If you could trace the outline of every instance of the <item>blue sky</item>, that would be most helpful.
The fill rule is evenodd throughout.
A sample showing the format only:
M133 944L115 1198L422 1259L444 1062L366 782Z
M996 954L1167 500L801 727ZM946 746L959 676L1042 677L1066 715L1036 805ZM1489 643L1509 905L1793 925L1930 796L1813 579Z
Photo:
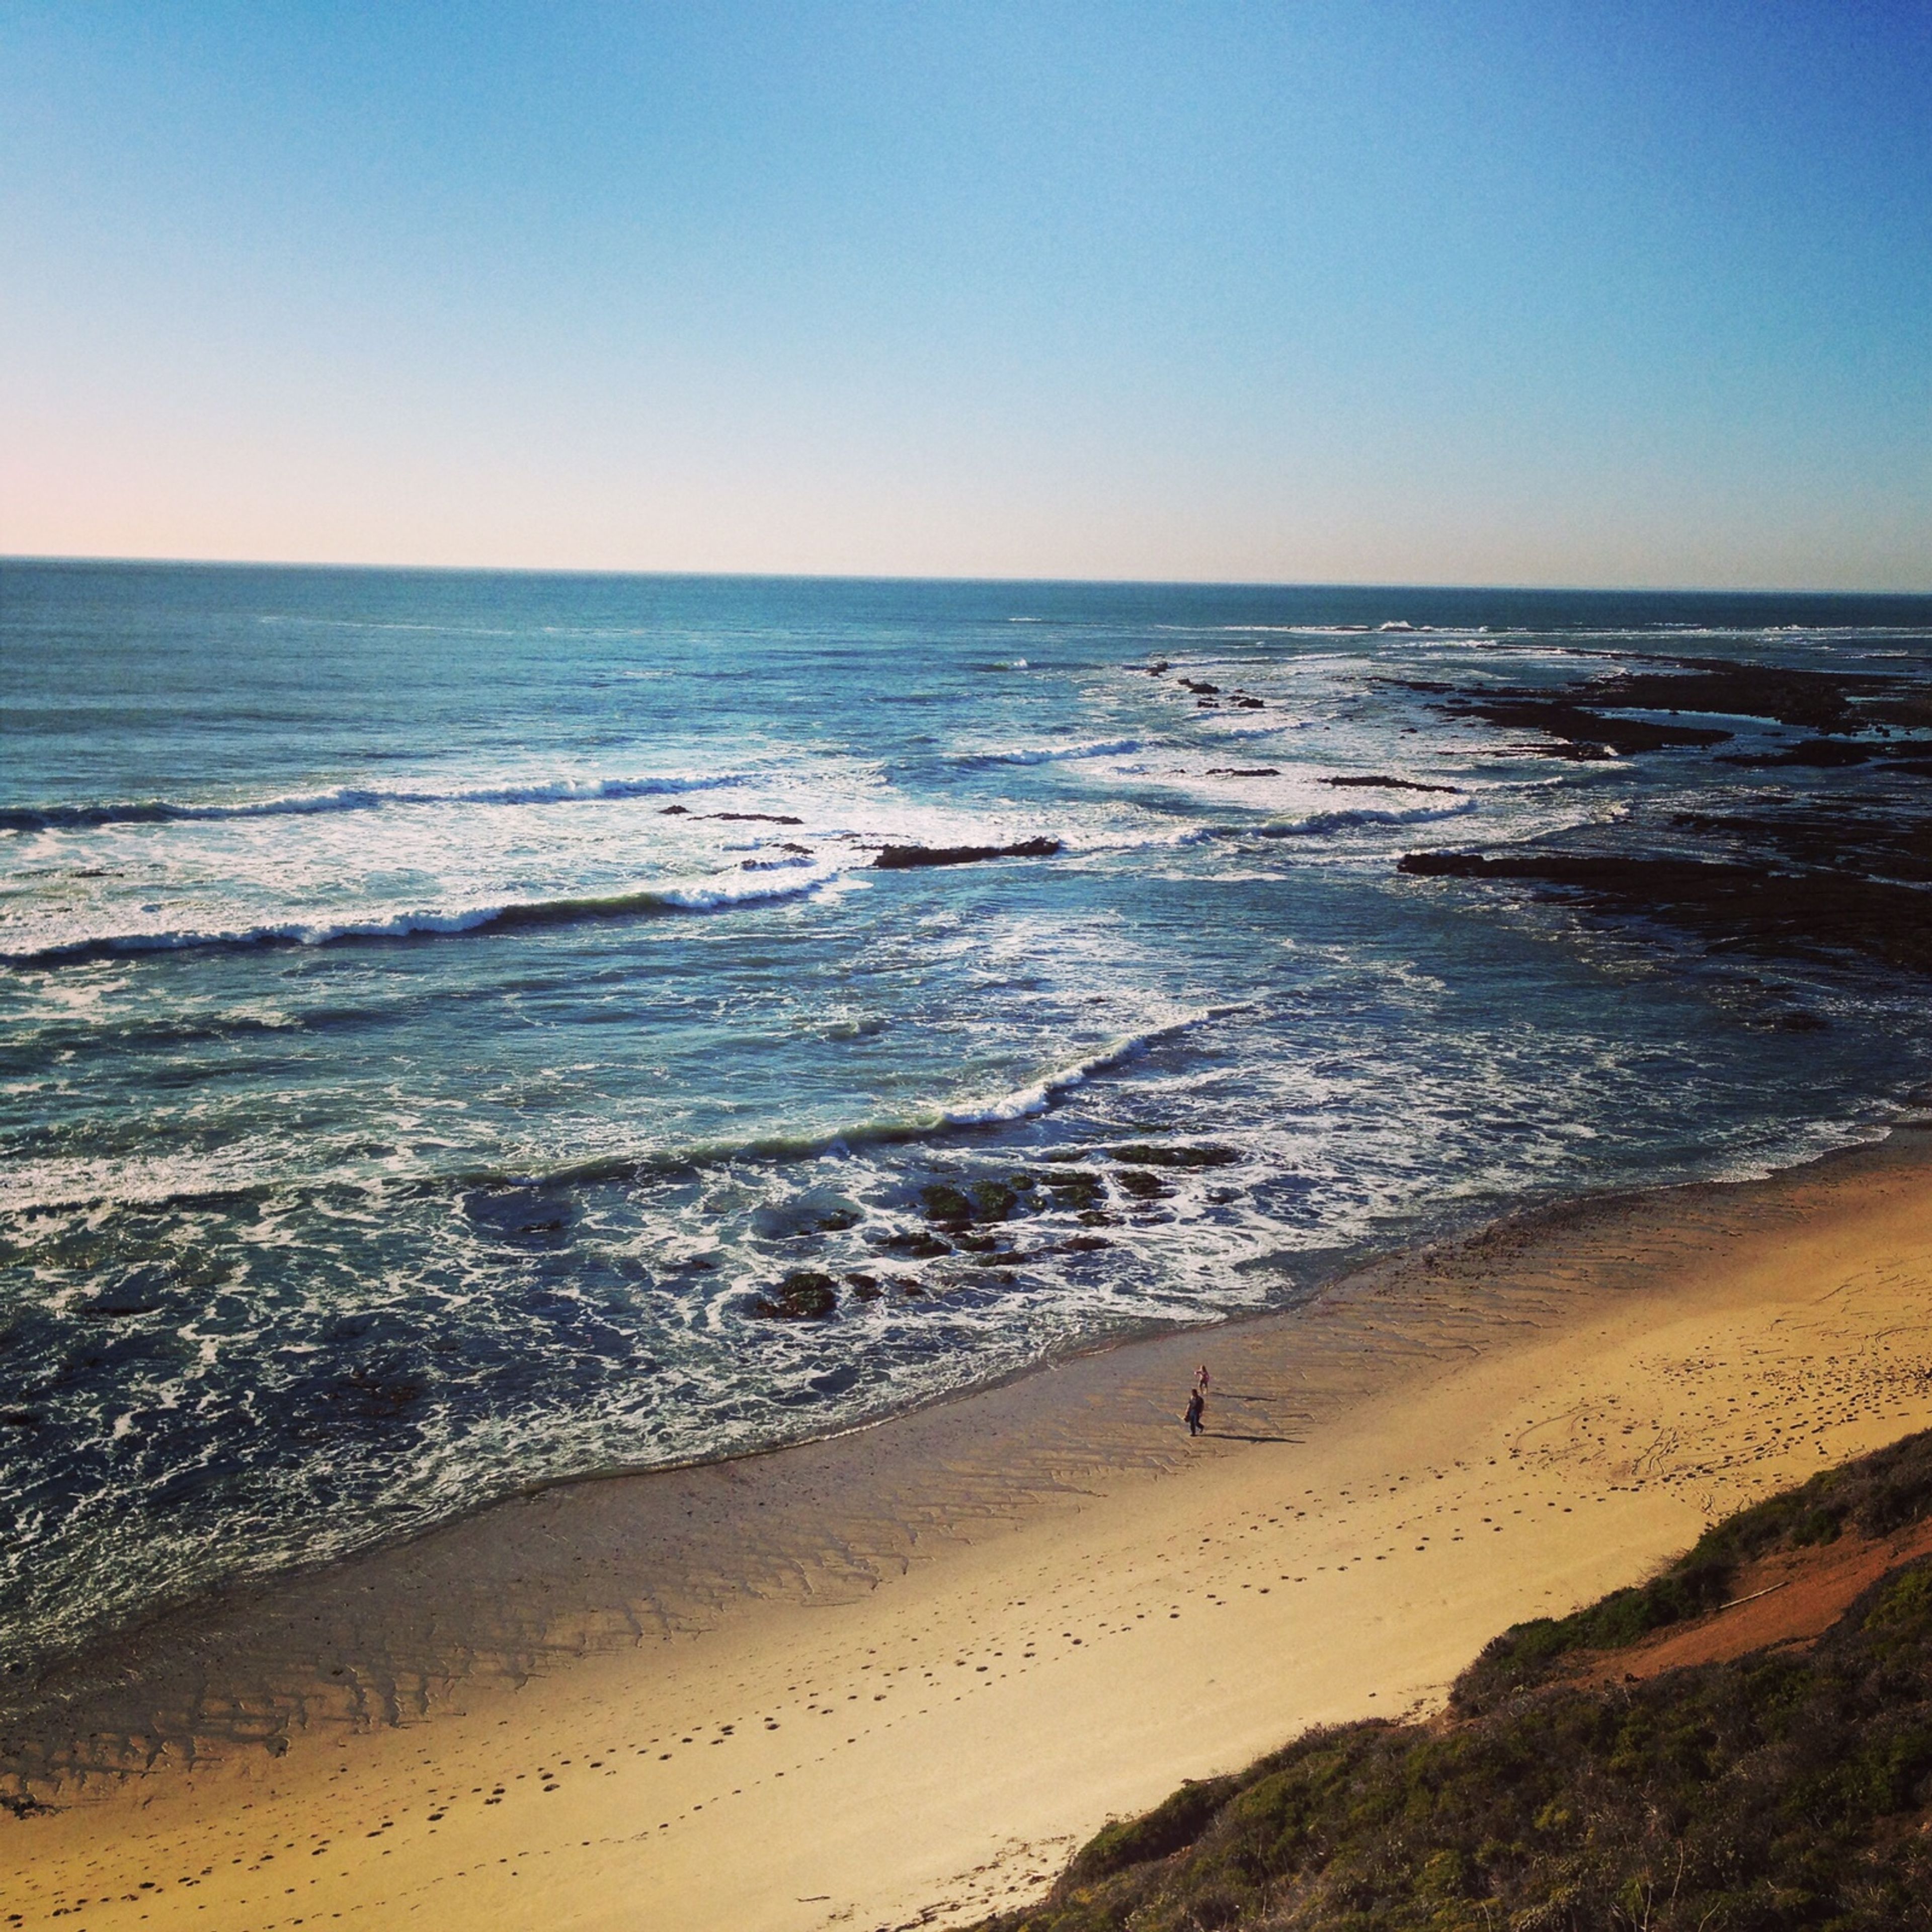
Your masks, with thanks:
M74 4L0 10L0 551L607 568L1236 579L1932 587L1932 1L1592 4L770 5Z

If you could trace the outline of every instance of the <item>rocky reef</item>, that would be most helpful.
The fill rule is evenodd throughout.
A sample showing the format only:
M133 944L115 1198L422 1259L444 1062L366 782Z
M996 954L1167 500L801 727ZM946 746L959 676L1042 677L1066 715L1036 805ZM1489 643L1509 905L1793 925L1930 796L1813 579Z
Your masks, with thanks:
M1648 810L1640 804L1584 829L1499 848L1411 852L1398 862L1406 875L1490 890L1528 890L1620 921L1653 923L1694 935L1713 952L1876 964L1916 974L1932 970L1932 682L1918 667L1894 675L1802 670L1688 658L1653 662L1550 688L1459 689L1447 684L1407 684L1445 716L1532 736L1476 747L1476 756L1540 756L1582 761L1703 758L1708 766L1708 810Z
M1048 837L1036 837L1005 845L966 845L951 847L927 847L918 845L886 845L873 860L874 868L886 870L962 865L1004 857L1049 857L1062 850L1061 841Z

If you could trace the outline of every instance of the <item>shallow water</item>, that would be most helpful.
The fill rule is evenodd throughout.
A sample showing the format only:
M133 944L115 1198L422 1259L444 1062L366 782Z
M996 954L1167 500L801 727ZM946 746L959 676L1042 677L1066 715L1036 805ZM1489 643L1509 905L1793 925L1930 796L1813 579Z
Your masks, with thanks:
M1748 782L1690 756L1572 765L1496 752L1508 734L1442 715L1412 682L1561 681L1629 651L1893 669L1932 656L1926 601L653 579L0 563L0 999L4 1288L0 1288L0 1613L16 1660L199 1588L400 1534L537 1480L729 1453L874 1417L1103 1335L1294 1302L1354 1254L1551 1194L1766 1169L1869 1132L1932 1070L1919 988L1862 969L1729 965L1658 934L1396 874L1402 852L1606 825L1631 810L1711 805ZM880 872L885 845L1000 845L1047 837L1057 856ZM832 1282L828 1319L775 1322L756 1307L799 1269Z

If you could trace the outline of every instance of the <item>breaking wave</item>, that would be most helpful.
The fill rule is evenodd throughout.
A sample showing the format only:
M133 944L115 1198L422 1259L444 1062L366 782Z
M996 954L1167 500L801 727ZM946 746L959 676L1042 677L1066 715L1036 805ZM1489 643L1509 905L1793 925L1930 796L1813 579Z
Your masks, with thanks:
M279 944L314 947L350 939L380 940L460 934L492 928L528 927L604 918L710 912L806 896L837 874L837 868L823 868L788 880L754 881L725 875L686 884L669 884L619 893L403 911L383 916L316 922L290 920L228 929L182 928L77 936L33 949L0 953L0 962L15 966L49 965L122 956L214 948L231 949Z
M969 752L955 754L950 762L968 768L991 765L1030 765L1131 754L1143 748L1141 740L1128 738L1114 740L1089 742L1066 746L1016 748L1005 750Z
M246 819L372 811L395 806L523 805L614 800L741 786L748 781L740 774L549 780L461 789L393 790L346 786L254 801L202 803L164 800L106 801L88 804L0 807L0 830L26 832L89 828L119 824L149 824Z

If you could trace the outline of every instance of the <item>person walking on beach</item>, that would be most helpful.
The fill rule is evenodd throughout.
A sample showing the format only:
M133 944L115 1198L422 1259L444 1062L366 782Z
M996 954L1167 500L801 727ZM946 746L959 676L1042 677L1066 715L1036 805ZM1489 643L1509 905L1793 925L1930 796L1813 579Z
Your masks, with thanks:
M1204 1363L1197 1370L1195 1387L1204 1399L1210 1386L1210 1375L1208 1366Z
M1205 1405L1204 1393L1198 1383L1191 1390L1184 1413L1184 1418L1190 1436L1197 1436L1202 1432L1202 1421Z

